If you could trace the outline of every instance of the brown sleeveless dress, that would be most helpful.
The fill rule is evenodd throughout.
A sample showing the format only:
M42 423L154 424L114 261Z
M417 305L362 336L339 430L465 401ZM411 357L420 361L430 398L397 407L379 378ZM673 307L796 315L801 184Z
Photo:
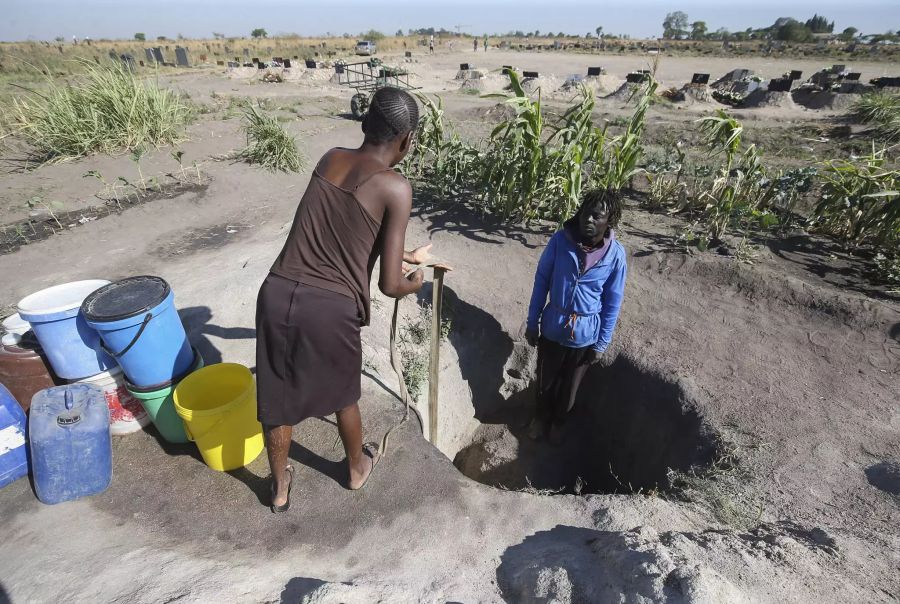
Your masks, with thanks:
M326 416L357 402L360 396L361 355L360 326L368 324L370 311L369 285L373 266L378 254L376 247L380 225L357 200L356 192L373 174L364 179L352 190L339 187L325 179L315 170L298 208L287 241L259 291L256 310L258 419L266 426L292 425L310 417Z

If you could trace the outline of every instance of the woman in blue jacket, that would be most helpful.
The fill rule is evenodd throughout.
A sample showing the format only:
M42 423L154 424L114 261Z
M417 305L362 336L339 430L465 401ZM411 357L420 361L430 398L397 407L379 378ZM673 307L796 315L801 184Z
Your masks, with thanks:
M558 442L562 424L573 405L582 379L588 367L596 363L610 344L622 302L626 277L626 257L624 248L615 238L615 232L621 213L621 196L617 191L596 189L584 192L580 209L550 240L539 261L527 319L526 338L530 344L538 346L538 400L536 414L529 427L529 436L538 439L549 431L551 441Z

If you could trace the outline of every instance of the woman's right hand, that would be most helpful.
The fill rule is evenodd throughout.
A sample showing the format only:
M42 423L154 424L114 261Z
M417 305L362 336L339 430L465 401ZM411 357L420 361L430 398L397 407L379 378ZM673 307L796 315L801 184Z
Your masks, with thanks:
M422 269L419 269L406 277L405 281L406 289L407 289L406 294L410 294L418 292L422 287L424 283L424 273Z

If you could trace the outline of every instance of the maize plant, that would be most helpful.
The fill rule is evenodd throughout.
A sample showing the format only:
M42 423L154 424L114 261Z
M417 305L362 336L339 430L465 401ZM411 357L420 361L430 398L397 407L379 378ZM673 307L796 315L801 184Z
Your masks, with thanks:
M710 156L724 155L725 159L715 176L710 189L700 193L699 200L705 204L705 220L710 241L719 241L735 220L745 220L749 218L766 227L771 226L774 216L767 210L775 191L767 177L756 148L753 144L741 154L743 127L738 121L720 109L716 115L700 119L700 126Z
M823 162L819 173L823 181L821 200L815 208L813 223L819 226L822 230L857 244L868 242L888 248L900 244L900 171L886 168L886 149L876 150L873 143L872 151L866 156L844 160L830 160Z
M642 139L646 120L646 114L652 102L658 85L655 80L651 80L645 89L623 134L611 139L604 150L601 161L596 172L595 183L602 188L622 189L630 185L633 177L641 173L643 169L638 166L643 153Z
M480 154L478 149L462 141L457 132L444 121L443 100L437 95L435 101L423 94L417 95L425 110L419 124L415 138L415 145L404 164L404 170L408 176L421 179L427 176L427 180L442 196L457 191L468 183L468 177L480 170Z
M491 132L489 148L486 154L482 176L486 204L488 210L501 215L505 219L532 220L541 216L544 200L541 189L544 183L546 156L543 135L544 124L541 101L541 90L537 90L537 100L532 100L522 87L516 74L510 71L510 83L515 96L507 100L517 113L512 118L501 123Z

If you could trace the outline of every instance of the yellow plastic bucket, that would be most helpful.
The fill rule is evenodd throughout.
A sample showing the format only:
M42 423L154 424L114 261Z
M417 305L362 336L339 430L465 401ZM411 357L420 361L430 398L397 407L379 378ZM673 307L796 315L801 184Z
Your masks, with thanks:
M223 471L233 470L247 465L258 457L264 446L262 427L256 416L256 391L253 377L249 369L243 365L231 363L221 363L205 367L185 377L174 389L173 400L176 411L183 420L188 438L195 442L206 464L214 470Z

